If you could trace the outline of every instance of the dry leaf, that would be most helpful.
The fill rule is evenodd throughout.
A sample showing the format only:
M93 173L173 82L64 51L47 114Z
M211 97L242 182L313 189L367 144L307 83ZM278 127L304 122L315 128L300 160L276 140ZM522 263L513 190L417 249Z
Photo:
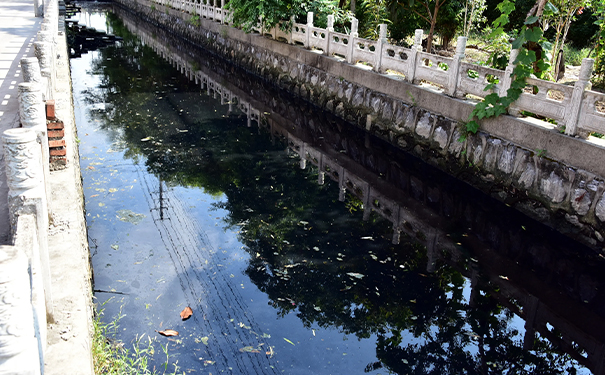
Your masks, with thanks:
M192 309L188 306L180 312L180 316L182 319L183 320L187 320L193 313Z
M164 336L177 336L180 334L176 331L171 329L165 329L167 330L159 331L155 331Z

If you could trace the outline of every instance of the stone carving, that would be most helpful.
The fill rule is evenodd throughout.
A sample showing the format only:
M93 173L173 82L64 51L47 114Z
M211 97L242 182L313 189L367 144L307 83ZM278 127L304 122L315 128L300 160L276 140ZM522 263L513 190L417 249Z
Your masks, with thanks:
M36 134L33 129L17 128L5 130L3 138L5 159L6 163L6 171L8 184L11 191L18 191L25 190L37 187L42 184L42 173L40 155L40 147L36 140Z
M38 358L38 347L35 335L33 321L33 309L30 301L31 295L28 268L28 262L26 256L16 248L12 246L0 246L0 366L2 374L40 374L40 368Z

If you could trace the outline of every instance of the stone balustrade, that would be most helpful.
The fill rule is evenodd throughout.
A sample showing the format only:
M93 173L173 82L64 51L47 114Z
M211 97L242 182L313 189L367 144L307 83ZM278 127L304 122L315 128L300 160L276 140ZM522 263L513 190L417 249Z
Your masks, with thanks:
M48 246L49 206L47 185L49 177L49 155L46 119L45 101L53 98L56 80L55 59L55 48L59 20L57 0L48 0L43 3L39 1L34 2L34 15L44 17L34 46L36 57L21 59L24 82L18 85L19 116L22 127L6 130L2 137L6 167L7 182L9 189L8 199L12 241L13 245L0 247L0 374L43 374L44 356L47 343L47 323L53 322L54 317Z
M351 20L351 32L347 34L334 31L333 24L333 16L328 16L328 27L324 29L313 25L313 13L309 12L305 24L292 22L291 30L287 32L278 27L265 29L261 22L252 31L292 44L296 44L362 67L370 68L380 73L389 73L402 78L411 83L427 83L433 85L447 95L462 98L481 99L494 91L503 97L510 86L512 69L518 50L512 50L509 65L504 71L474 64L463 61L467 38L462 37L458 38L457 49L453 58L422 52L422 30L416 30L413 47L407 48L389 44L386 39L387 29L385 24L380 25L379 39L375 41L358 37L358 23L356 19ZM544 117L551 122L555 122L560 130L571 136L585 136L592 132L605 134L605 94L590 90L590 78L594 61L590 59L584 59L578 80L574 86L570 86L533 78L527 80L528 87L533 89L525 91L509 110L510 115L517 115L524 112ZM224 0L151 0L155 3L180 10L225 24L231 25L230 11L224 7ZM483 90L488 83L496 83L492 90Z

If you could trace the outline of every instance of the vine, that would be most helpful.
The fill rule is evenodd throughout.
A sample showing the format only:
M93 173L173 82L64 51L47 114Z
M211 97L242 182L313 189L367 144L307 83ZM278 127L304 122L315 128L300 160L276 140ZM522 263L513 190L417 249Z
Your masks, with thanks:
M496 91L487 95L482 102L477 104L469 116L469 120L466 124L464 133L459 140L464 141L468 133L476 134L480 126L478 121L487 118L496 117L506 113L509 106L520 97L526 85L526 79L533 74L539 78L550 67L541 51L549 49L546 41L543 37L543 32L539 24L539 20L542 11L538 5L540 0L528 15L524 23L525 27L521 31L517 37L512 43L512 49L516 49L520 52L513 62L515 66L511 74L512 81L506 95L501 97ZM504 28L509 22L509 16L515 9L514 3L508 0L504 0L496 6L502 14L493 22L494 29L488 37L493 40L505 34ZM553 14L558 10L549 3L543 7L543 14ZM494 90L497 82L486 84L484 91Z

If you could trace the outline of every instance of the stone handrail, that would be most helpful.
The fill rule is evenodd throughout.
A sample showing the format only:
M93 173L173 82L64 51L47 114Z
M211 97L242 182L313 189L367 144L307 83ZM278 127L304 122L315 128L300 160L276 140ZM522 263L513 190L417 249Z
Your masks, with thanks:
M503 96L510 87L513 63L519 50L511 51L510 62L505 71L463 62L466 38L459 37L455 56L450 58L421 51L422 30L416 30L414 45L410 48L392 45L386 42L387 29L385 24L380 25L380 35L377 41L359 38L357 30L358 21L353 17L350 34L335 32L333 26L334 19L332 15L328 15L328 26L326 29L313 26L313 12L308 12L306 24L292 22L292 29L286 33L278 27L266 30L260 25L252 30L264 35L268 35L277 40L283 39L291 44L299 44L327 55L343 58L347 63L364 65L380 73L393 73L403 77L408 82L417 84L423 82L433 84L442 90L444 94L464 99L469 94L480 99L495 91ZM525 93L510 107L509 114L518 115L523 111L542 116L555 121L561 130L571 136L580 135L585 136L591 132L605 134L605 94L589 91L589 80L592 73L593 59L583 59L579 80L574 87L533 78L527 80L528 86L538 87L537 94ZM226 24L231 25L229 17L230 11L224 7L224 0L151 0L155 3L178 9ZM495 89L483 91L487 83L495 83Z
M6 166L7 182L9 189L8 199L12 246L0 246L0 374L16 373L37 375L43 373L45 352L47 343L47 323L53 322L54 317L48 246L49 207L48 203L49 157L45 102L54 98L56 79L55 43L58 34L59 12L57 0L46 0L43 5L38 1L34 2L34 15L43 18L34 46L36 58L25 58L21 60L24 82L18 85L18 97L21 128L6 129L2 138Z

